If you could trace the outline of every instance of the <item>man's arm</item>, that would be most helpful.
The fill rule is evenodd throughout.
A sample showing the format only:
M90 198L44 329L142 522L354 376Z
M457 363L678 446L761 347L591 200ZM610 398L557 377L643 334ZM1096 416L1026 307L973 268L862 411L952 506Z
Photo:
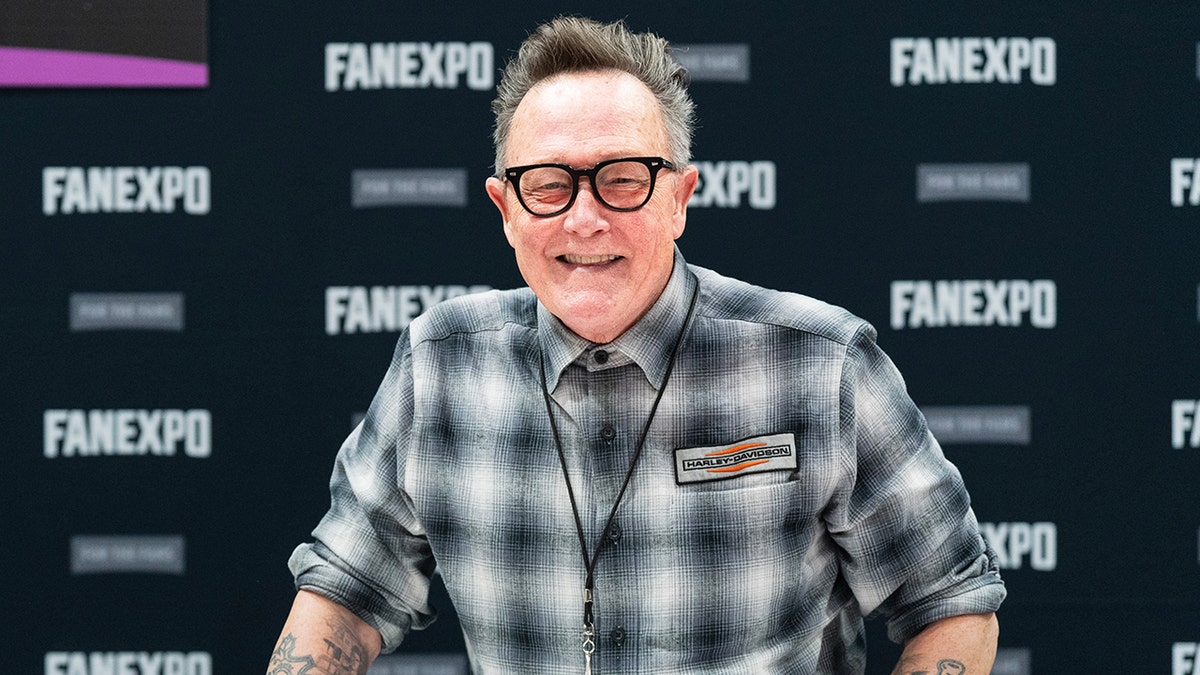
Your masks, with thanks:
M905 648L892 675L987 675L991 670L995 656L998 634L998 624L995 613L949 617L930 624L905 644Z
M268 666L267 675L364 675L379 654L381 647L381 636L375 629L344 607L312 592L301 590L297 595Z

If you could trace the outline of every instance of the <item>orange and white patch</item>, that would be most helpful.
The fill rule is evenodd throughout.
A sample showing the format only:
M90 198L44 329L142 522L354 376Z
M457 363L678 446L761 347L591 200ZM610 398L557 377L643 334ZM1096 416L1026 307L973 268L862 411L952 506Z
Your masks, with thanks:
M795 470L798 465L794 436L791 432L747 439L729 445L675 449L675 470L677 484L683 484L725 479L749 474L783 470Z

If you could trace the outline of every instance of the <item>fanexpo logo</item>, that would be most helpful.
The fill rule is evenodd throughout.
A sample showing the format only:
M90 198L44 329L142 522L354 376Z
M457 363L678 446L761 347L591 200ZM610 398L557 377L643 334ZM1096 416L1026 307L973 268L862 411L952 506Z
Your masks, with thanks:
M439 302L459 296L491 290L489 285L437 285L433 286L347 286L327 287L326 294L325 330L327 334L395 332L407 327L415 317Z
M1186 447L1195 448L1200 448L1200 412L1200 400L1184 400L1172 401L1172 448L1181 449Z
M1011 37L992 38L988 37L917 38L901 37L891 39L891 84L898 87L905 85L963 83L1021 83L1026 76L1034 84L1047 86L1056 84L1056 42L1048 37L1033 38Z
M1051 280L959 280L919 281L900 280L891 283L891 327L895 329L929 327L980 326L1021 326L1026 320L1034 327L1047 329L1056 327L1057 318L1056 283Z
M488 42L390 42L386 43L330 43L325 46L325 87L326 91L429 88L457 88L464 85L472 90L487 90L492 88L494 73L494 48Z
M980 522L980 530L986 541L996 554L998 566L1002 569L1021 569L1026 561L1033 570L1042 571L1054 571L1057 565L1057 527L1055 523L1047 522L1002 522L996 523Z
M1200 206L1200 158L1172 158L1171 163L1171 204L1176 207L1181 207L1187 204L1194 206Z
M1200 675L1200 643L1192 642L1177 642L1172 645L1172 675Z
M208 458L211 454L211 413L207 410L195 409L187 410L171 409L139 410L129 409L111 410L49 409L44 412L44 454L45 458L103 456L174 456L180 452L190 458Z
M46 652L44 660L44 675L111 675L115 674L162 675L212 675L212 656L206 652Z
M696 190L689 202L689 206L735 208L740 207L744 201L751 208L763 210L774 209L776 202L776 164L770 161L725 161L707 162L694 162L699 171L699 180Z
M43 211L45 215L84 213L172 213L179 210L192 215L202 215L210 212L210 169L202 166L181 167L177 166L137 167L47 167L43 168Z

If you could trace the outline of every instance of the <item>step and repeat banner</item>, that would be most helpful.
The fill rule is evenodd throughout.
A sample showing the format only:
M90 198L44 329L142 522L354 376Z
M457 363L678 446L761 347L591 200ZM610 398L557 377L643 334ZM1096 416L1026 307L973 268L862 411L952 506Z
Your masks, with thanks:
M628 2L597 9L568 1L464 7L451 3L107 2L9 0L0 7L0 312L4 533L0 622L18 636L6 672L82 675L262 672L294 595L286 560L324 513L333 454L371 401L401 329L430 306L456 295L523 284L483 185L492 161L490 104L500 68L536 23L576 11L668 37L691 74L700 119L693 153L701 176L680 248L689 261L765 286L802 292L846 307L872 322L949 456L964 473L984 535L997 552L1007 584L996 673L1200 673L1200 7L1194 3L908 3L879 7L825 3ZM462 639L444 589L434 589L440 620L371 669L374 674L457 675L467 672ZM887 673L898 651L871 622L871 673Z

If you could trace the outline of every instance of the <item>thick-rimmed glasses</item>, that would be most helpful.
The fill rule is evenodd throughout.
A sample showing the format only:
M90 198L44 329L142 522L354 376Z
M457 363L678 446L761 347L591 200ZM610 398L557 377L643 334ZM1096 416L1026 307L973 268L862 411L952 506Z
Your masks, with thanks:
M665 168L674 171L675 165L661 157L629 157L603 161L588 169L577 169L561 164L535 164L505 169L504 178L511 182L521 205L531 214L541 217L560 215L570 209L578 195L580 178L586 176L592 185L593 194L600 203L611 210L625 212L637 210L644 206L652 196L659 170Z

